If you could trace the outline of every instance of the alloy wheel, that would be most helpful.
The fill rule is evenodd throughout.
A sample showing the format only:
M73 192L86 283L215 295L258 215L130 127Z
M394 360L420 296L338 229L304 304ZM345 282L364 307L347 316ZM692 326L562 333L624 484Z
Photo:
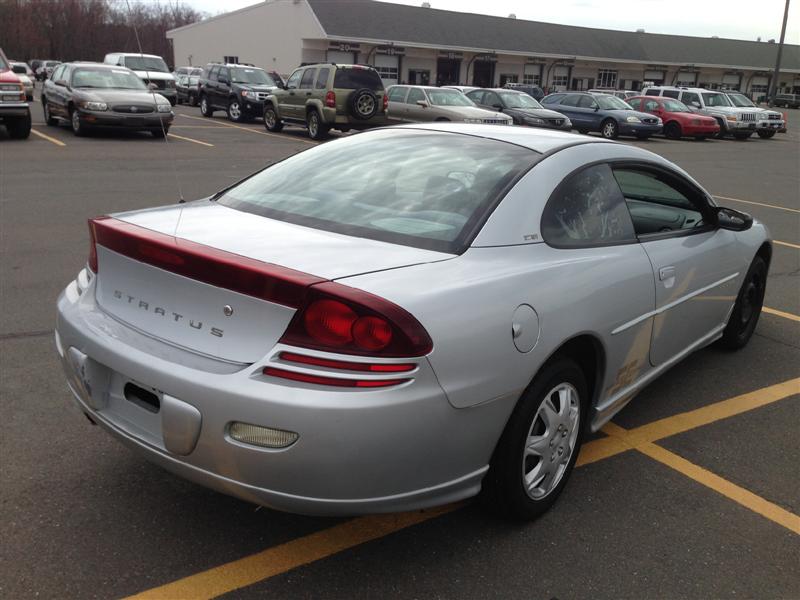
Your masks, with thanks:
M563 382L555 387L545 396L534 417L525 442L522 466L523 485L529 496L536 500L542 499L558 486L566 471L577 443L580 427L580 404L577 390L571 383Z
M360 114L364 116L368 116L372 114L375 108L375 100L371 95L363 94L358 98L357 105L357 110Z
M308 128L310 137L316 139L319 131L319 119L316 112L311 112L308 118Z
M228 113L232 121L239 121L241 118L241 107L237 101L232 101L229 105Z
M602 134L604 138L610 139L614 139L617 135L617 128L616 124L612 121L608 121L603 125L602 130Z

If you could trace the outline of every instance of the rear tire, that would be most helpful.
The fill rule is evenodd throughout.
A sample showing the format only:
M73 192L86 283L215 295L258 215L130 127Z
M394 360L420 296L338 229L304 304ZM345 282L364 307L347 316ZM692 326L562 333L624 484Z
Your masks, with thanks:
M572 359L556 357L544 366L523 394L513 412L493 454L489 471L484 480L482 499L489 509L504 517L521 520L531 520L542 514L554 503L566 484L579 453L589 398L585 375Z
M682 131L681 127L679 123L673 121L668 123L664 127L664 134L667 138L675 140L679 140L682 136Z
M307 115L307 124L309 136L311 139L319 141L327 138L329 129L327 126L322 123L322 120L317 110L310 110Z
M49 106L45 98L43 96L42 100L43 114L46 125L50 126L54 126L58 125L58 120L51 115Z
M5 123L11 139L26 139L29 137L31 129L31 118L29 113L27 116L15 118Z
M274 107L271 104L266 106L263 115L265 127L268 131L277 133L283 130L283 122L280 120Z
M213 116L214 111L211 106L208 102L207 96L202 95L200 99L200 109L202 116L209 118Z
M754 332L757 325L763 304L768 270L767 265L762 257L756 255L750 266L741 287L733 310L727 325L719 342L720 347L730 350L739 350L746 345Z

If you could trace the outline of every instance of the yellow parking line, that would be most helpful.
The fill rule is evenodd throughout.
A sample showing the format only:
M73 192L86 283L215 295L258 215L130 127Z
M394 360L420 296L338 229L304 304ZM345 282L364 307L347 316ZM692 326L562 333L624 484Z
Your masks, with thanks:
M773 240L773 243L779 245L788 247L796 249L800 249L800 245L795 244L776 240Z
M602 431L610 436L585 443L577 460L578 465L589 464L629 450L637 444L652 442L758 408L796 394L800 394L800 377L781 383L718 402L695 410L677 414L630 430L624 430L613 423L606 424Z
M800 316L790 313L774 309L767 307L762 307L762 311L766 313L781 317L787 319L800 322Z
M362 544L382 537L453 511L463 505L456 503L428 510L387 515L377 515L357 518L208 570L132 596L128 599L145 600L157 599L172 600L185 598L200 599L212 598L239 589Z
M259 582L362 544L451 512L461 507L464 503L456 503L424 511L362 517L326 529L132 596L127 600L195 598L212 598ZM800 377L630 430L609 423L602 429L609 436L584 444L576 464L582 466L634 449L640 451L781 525L798 532L798 517L742 488L652 443L656 440L702 426L779 400L800 392Z
M758 514L788 529L796 534L800 535L800 517L761 497L697 465L662 447L652 443L646 443L635 448L640 452L653 459L679 472L693 480L723 495Z
M800 210L771 204L763 203L752 201L728 197L715 195L714 197L718 199L731 201L761 206L769 208L777 209L791 212L800 213Z
M250 132L255 134L278 138L284 140L292 140L317 146L318 142L301 138L297 138L289 136L285 136L264 131L262 131L225 122L214 121L219 127L228 127ZM208 122L208 118L204 117L197 117L181 114L179 116Z
M60 147L65 147L66 145L65 143L59 140L42 133L32 128L31 133Z
M186 141L205 146L210 147L214 147L213 144L202 141L187 137L185 137L171 133L167 133L169 137L181 140Z

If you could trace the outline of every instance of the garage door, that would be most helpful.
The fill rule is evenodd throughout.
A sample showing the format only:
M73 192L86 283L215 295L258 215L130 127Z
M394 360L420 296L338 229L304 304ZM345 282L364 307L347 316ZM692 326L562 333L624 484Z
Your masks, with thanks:
M724 86L730 89L739 89L740 83L740 76L735 74L727 74L722 77L722 82Z
M381 77L385 86L387 86L399 83L399 57L395 56L381 55L379 54L375 56L375 69L377 70Z
M751 86L762 86L766 87L769 83L769 78L766 76L756 76L751 79Z
M644 77L646 81L659 82L664 82L664 71L656 70L648 70L644 72Z
M340 64L353 64L357 62L354 52L349 52L335 51L329 50L327 53L327 61L330 62Z
M676 85L680 86L684 86L691 87L695 86L697 82L697 73L691 72L678 72L676 79Z
M567 89L569 85L569 75L570 69L566 66L558 66L553 68L551 91L563 91Z

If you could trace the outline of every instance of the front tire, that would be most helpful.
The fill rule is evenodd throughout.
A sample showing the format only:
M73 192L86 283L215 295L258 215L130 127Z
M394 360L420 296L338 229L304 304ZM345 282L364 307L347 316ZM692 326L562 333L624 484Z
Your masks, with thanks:
M244 121L244 114L242 110L241 104L238 99L235 98L230 100L228 106L227 111L227 115L230 121L237 123L240 123Z
M744 347L752 336L757 325L763 304L768 270L765 260L761 256L756 256L750 266L741 287L733 310L727 325L719 342L720 346L729 350L738 350Z
M151 132L152 136L157 139L163 139L167 136L169 131L169 127L164 127L163 129L159 128L160 129L152 129Z
M570 358L555 358L545 365L524 393L514 410L499 441L492 458L489 472L484 481L483 498L490 509L505 517L522 520L531 520L545 512L555 501L565 486L579 453L589 397L585 375L579 366Z
M733 137L737 140L745 140L750 138L752 134L752 132L749 132L745 133L735 133Z
M203 95L200 99L200 109L202 116L209 118L213 116L213 110L210 105L208 101L207 96Z
M601 134L603 138L610 139L617 139L619 135L619 129L618 125L616 121L612 119L608 119L601 124Z
M80 137L87 135L87 127L80 120L79 113L77 109L73 109L70 114L70 123L72 131L75 136Z
M675 140L681 139L682 135L682 131L681 127L679 123L673 121L666 124L664 128L664 134L667 138Z
M266 106L263 116L265 127L268 131L276 133L280 132L283 128L283 123L278 116L274 107L271 104Z
M769 139L775 136L775 130L767 130L765 131L760 131L758 132L758 136L763 139Z
M197 106L197 98L196 94L189 94L188 98L188 102L189 106L193 106L191 107Z

